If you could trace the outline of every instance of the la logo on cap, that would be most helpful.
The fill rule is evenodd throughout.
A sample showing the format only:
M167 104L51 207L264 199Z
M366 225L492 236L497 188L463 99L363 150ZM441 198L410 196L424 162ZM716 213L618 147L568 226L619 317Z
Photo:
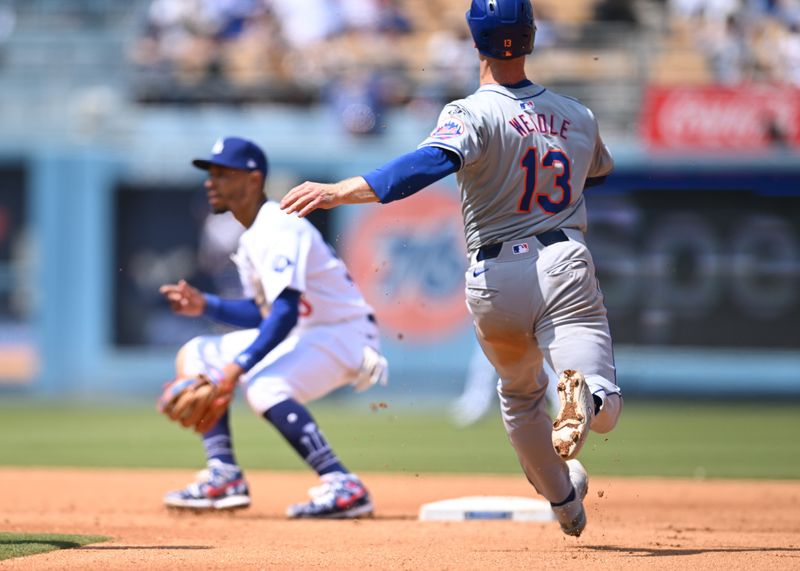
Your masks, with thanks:
M220 138L220 139L217 140L212 148L212 154L213 154L217 155L222 153L224 148L224 140Z

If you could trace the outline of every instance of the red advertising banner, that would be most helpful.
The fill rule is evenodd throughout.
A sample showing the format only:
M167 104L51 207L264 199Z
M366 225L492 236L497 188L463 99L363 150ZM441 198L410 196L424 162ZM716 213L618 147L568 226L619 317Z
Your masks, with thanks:
M757 150L772 147L800 147L800 90L784 86L749 85L734 88L717 86L672 88L664 87L651 87L646 90L640 123L644 141L653 148L666 149L695 149L728 151L733 150Z

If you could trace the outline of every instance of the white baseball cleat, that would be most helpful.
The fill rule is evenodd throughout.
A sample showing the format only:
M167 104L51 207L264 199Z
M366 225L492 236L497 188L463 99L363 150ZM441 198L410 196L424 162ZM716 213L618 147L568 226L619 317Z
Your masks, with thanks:
M583 500L588 492L588 474L580 462L575 459L566 461L568 467L570 480L575 491L575 498L563 505L551 507L560 524L562 531L567 535L579 537L586 526L587 520L583 504Z
M586 440L594 413L594 401L589 388L582 374L577 371L568 369L563 371L558 381L557 388L560 401L560 409L553 423L552 442L555 450L562 459L567 460L575 458Z

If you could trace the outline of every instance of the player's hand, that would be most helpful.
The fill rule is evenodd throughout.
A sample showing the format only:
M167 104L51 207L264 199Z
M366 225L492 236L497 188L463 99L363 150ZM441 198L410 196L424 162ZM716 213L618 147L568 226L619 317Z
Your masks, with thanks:
M281 200L280 207L288 213L298 213L298 217L304 217L317 209L330 209L342 204L337 193L337 184L325 184L307 181L290 190Z
M225 365L219 373L219 376L216 380L218 387L223 394L232 394L238 383L240 377L244 371L237 363L230 363Z
M202 315L206 304L205 299L200 291L189 284L185 280L181 280L176 284L165 284L160 287L159 292L166 298L174 312L186 316L197 316Z
M304 217L317 209L330 209L343 204L358 204L379 201L378 197L363 177L354 177L332 184L326 184L307 181L291 189L281 200L280 207L288 213L297 213L299 217Z

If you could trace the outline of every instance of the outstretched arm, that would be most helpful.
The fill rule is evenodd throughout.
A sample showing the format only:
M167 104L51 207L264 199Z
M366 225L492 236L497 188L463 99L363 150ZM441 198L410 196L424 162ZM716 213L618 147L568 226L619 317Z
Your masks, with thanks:
M316 209L330 209L343 204L356 204L380 201L378 197L363 177L359 176L343 180L337 183L327 184L307 181L291 189L282 199L279 206L288 213L298 213L299 217L304 217Z
M437 147L427 146L401 156L361 177L355 177L333 184L306 182L290 190L281 202L281 208L290 213L296 212L302 217L319 208L329 209L344 204L354 204L380 201L386 203L407 197L450 174L454 173L461 167L460 158L456 154Z

